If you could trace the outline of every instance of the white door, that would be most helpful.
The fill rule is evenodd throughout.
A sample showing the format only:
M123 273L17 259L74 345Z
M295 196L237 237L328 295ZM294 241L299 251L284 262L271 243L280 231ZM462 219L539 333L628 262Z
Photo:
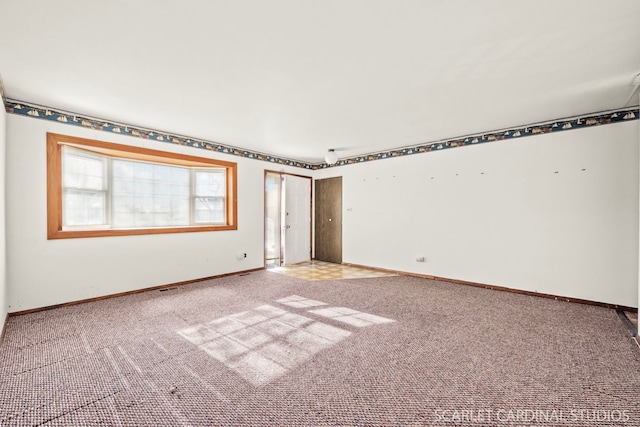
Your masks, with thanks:
M284 175L284 212L283 229L284 237L283 264L288 265L310 260L310 251L311 243L310 239L311 219L311 205L310 201L311 193L311 179L288 175Z

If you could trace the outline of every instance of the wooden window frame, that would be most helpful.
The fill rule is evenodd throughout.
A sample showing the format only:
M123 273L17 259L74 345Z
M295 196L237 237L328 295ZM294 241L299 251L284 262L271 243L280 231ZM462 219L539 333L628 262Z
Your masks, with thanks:
M125 145L52 133L47 133L47 231L48 239L59 239L159 234L232 230L237 230L237 163ZM198 225L167 227L153 227L122 229L107 229L103 228L89 229L63 229L62 204L63 187L62 178L62 149L66 146L82 149L105 155L127 159L190 167L211 167L226 168L226 224L220 225Z

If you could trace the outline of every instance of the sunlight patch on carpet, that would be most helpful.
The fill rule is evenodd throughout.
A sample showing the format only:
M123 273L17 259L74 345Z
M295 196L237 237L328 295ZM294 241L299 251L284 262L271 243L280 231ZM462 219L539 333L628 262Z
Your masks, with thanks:
M251 310L236 313L183 329L177 332L181 336L256 386L264 385L280 377L303 363L317 353L333 346L350 336L352 332L317 320L270 305L261 305ZM333 307L324 309L309 310L308 313L332 319L359 328L379 324L394 322L394 320L342 307ZM300 309L329 304L295 295L276 300L281 304Z
M317 315L330 318L356 327L365 327L377 324L392 323L394 320L371 314L358 311L343 307L333 307L331 308L312 310L310 312Z

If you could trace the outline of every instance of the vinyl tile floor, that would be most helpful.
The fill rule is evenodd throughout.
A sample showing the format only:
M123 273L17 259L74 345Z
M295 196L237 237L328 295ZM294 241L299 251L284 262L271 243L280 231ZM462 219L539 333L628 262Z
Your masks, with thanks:
M396 274L369 269L340 264L331 263L317 260L286 266L277 267L268 269L268 271L310 281L329 280L355 279L385 277L395 276Z

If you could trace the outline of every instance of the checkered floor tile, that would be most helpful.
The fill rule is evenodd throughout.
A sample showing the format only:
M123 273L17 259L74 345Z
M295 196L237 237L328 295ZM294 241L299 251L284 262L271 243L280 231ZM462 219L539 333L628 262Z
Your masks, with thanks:
M386 277L395 276L395 274L346 265L330 263L322 261L312 260L313 261L287 266L278 267L269 269L268 271L277 273L309 281L330 280L355 279L365 278Z

